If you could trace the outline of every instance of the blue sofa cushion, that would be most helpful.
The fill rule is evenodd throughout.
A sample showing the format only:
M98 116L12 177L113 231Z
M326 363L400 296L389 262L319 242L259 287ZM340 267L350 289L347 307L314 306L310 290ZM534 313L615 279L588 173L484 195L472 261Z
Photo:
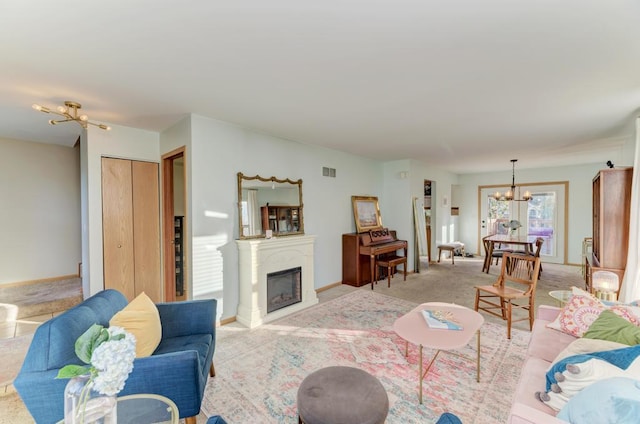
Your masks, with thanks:
M109 327L109 322L111 318L128 304L126 297L117 290L109 289L101 292L87 299L78 306L84 306L93 310L95 314L96 323L105 327Z
M164 340L163 339L158 347L154 352L153 355L157 355L190 350L197 351L199 363L204 367L201 371L204 374L208 373L209 365L206 360L209 349L212 343L212 334L195 334L193 335L176 337Z
M92 309L85 306L78 306L55 318L56 321L46 323L48 331L48 337L49 341L48 348L49 352L47 364L44 369L62 368L64 366L70 364L84 364L75 353L75 342L87 329L87 320L97 320L98 318L96 314Z

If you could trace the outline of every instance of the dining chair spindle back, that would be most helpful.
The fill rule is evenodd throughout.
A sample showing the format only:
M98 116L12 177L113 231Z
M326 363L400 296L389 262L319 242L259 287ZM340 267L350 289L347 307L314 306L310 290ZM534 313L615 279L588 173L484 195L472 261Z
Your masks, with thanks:
M513 322L529 320L530 331L533 325L535 308L535 293L540 267L540 257L510 253L504 253L500 275L493 285L476 286L475 311L481 310L507 321L507 338L511 339L511 327ZM528 311L528 315L514 320L512 313L514 308Z

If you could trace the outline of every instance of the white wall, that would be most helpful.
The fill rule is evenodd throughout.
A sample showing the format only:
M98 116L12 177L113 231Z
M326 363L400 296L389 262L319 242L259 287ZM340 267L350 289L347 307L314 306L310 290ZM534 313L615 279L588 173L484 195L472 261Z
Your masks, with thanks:
M86 298L104 289L103 274L102 208L101 173L101 157L108 157L155 162L159 161L159 134L153 132L110 124L112 131L105 131L98 128L90 127L86 130L86 137L81 137L83 169L82 179L86 179L86 194L83 190L82 202L87 211L86 220L82 222L83 240L83 252L86 248L88 258L83 263L83 293Z
M231 124L194 115L191 120L192 135L191 176L193 187L191 200L194 271L191 275L195 295L223 297L223 317L235 316L238 300L238 260L235 240L238 236L238 219L236 173L241 172L247 175L275 176L279 178L302 179L305 234L316 235L314 277L316 289L341 281L341 234L355 231L351 200L352 195L381 196L382 178L381 163L352 155L293 142L262 134ZM322 166L336 168L336 178L322 177ZM208 268L198 262L201 255L210 259L215 265ZM384 222L393 228L394 222Z
M382 195L378 197L383 226L396 231L397 238L408 242L407 257L407 270L412 272L415 268L414 266L415 250L413 208L413 197L411 179L409 178L411 165L409 160L394 161L383 163L384 178ZM406 178L402 177L401 173L406 173Z
M447 171L412 160L397 160L383 163L383 192L379 199L382 218L384 226L397 231L398 238L408 240L408 270L413 272L415 261L415 236L413 210L413 198L417 198L418 208L422 211L424 207L424 180L433 180L432 205L432 232L431 255L433 259L438 244L454 241L451 232L452 219L450 213L451 186L457 182L457 176ZM443 205L443 197L447 197L447 206ZM405 172L406 178L402 177Z
M432 187L431 226L432 230L431 253L431 259L437 256L437 245L454 241L452 226L453 222L450 211L452 186L458 182L458 176L440 168L429 166L415 160L411 160L410 182L412 196L417 197L420 204L423 208L424 194L424 180L432 180ZM445 197L447 202L445 206L444 202Z
M522 184L558 181L569 181L568 204L568 236L567 240L568 256L568 264L581 264L582 242L585 237L590 237L592 232L592 179L600 169L606 168L605 164L606 158L601 163L538 169L530 169L516 170L516 184ZM511 180L511 171L503 172L461 175L459 179L460 185L456 187L460 210L460 236L466 245L466 251L482 254L478 232L479 227L478 194L478 186L501 184L509 185ZM615 166L631 166L632 164L624 164L621 159ZM633 160L632 154L629 160Z
M6 139L0 139L0 221L3 225L0 247L0 284L58 277L77 274L81 255L80 232L80 181L79 150L71 147Z
M408 177L410 166L409 160L401 160L388 162L382 164L383 172L383 190L382 194L379 198L379 203L382 220L384 226L397 231L398 238L408 240L409 238L413 239L413 227L412 200L410 179ZM402 178L401 173L406 172L407 178ZM397 226L392 227L390 222L397 222Z

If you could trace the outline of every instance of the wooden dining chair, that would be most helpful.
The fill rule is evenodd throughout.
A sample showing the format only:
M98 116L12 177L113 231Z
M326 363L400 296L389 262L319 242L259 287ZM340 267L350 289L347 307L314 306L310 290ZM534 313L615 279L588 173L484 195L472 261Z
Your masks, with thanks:
M544 242L544 238L540 237L537 237L535 241L535 249L534 251L526 250L522 251L518 250L513 253L529 255L540 258L541 249ZM540 263L539 273L538 276L538 280L541 276L542 272L542 263Z
M486 239L490 236L486 236L482 238L482 241L483 247L485 254L485 256L483 265L482 272L486 272L487 268L490 263L487 263L492 260L489 256L489 243Z
M488 273L491 263L495 257L496 263L494 264L498 265L500 258L502 258L505 253L513 251L506 249L495 248L491 251L491 255L488 254L491 248L491 242L486 240L493 235L489 235L482 238L483 246L485 253L485 259L482 271Z
M544 240L542 237L538 237L535 243L536 249L534 253L534 257L540 258L541 249L544 242ZM538 278L540 278L543 269L542 266L542 262L540 262L540 264Z
M540 257L510 253L504 253L500 275L493 285L476 286L475 311L481 310L507 321L507 338L511 339L511 323L529 319L530 331L533 325L535 308L535 293L540 267ZM528 316L514 320L512 314L513 308L528 310Z

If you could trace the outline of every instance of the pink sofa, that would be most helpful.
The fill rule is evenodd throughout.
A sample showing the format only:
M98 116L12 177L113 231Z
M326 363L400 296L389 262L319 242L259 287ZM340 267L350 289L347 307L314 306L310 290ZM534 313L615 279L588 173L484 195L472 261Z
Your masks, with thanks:
M535 393L545 389L545 375L556 356L577 338L545 326L552 322L561 310L553 306L541 305L538 309L531 336L526 359L520 376L508 422L514 424L529 423L552 424L566 424L566 422L555 418L555 411L535 398Z

